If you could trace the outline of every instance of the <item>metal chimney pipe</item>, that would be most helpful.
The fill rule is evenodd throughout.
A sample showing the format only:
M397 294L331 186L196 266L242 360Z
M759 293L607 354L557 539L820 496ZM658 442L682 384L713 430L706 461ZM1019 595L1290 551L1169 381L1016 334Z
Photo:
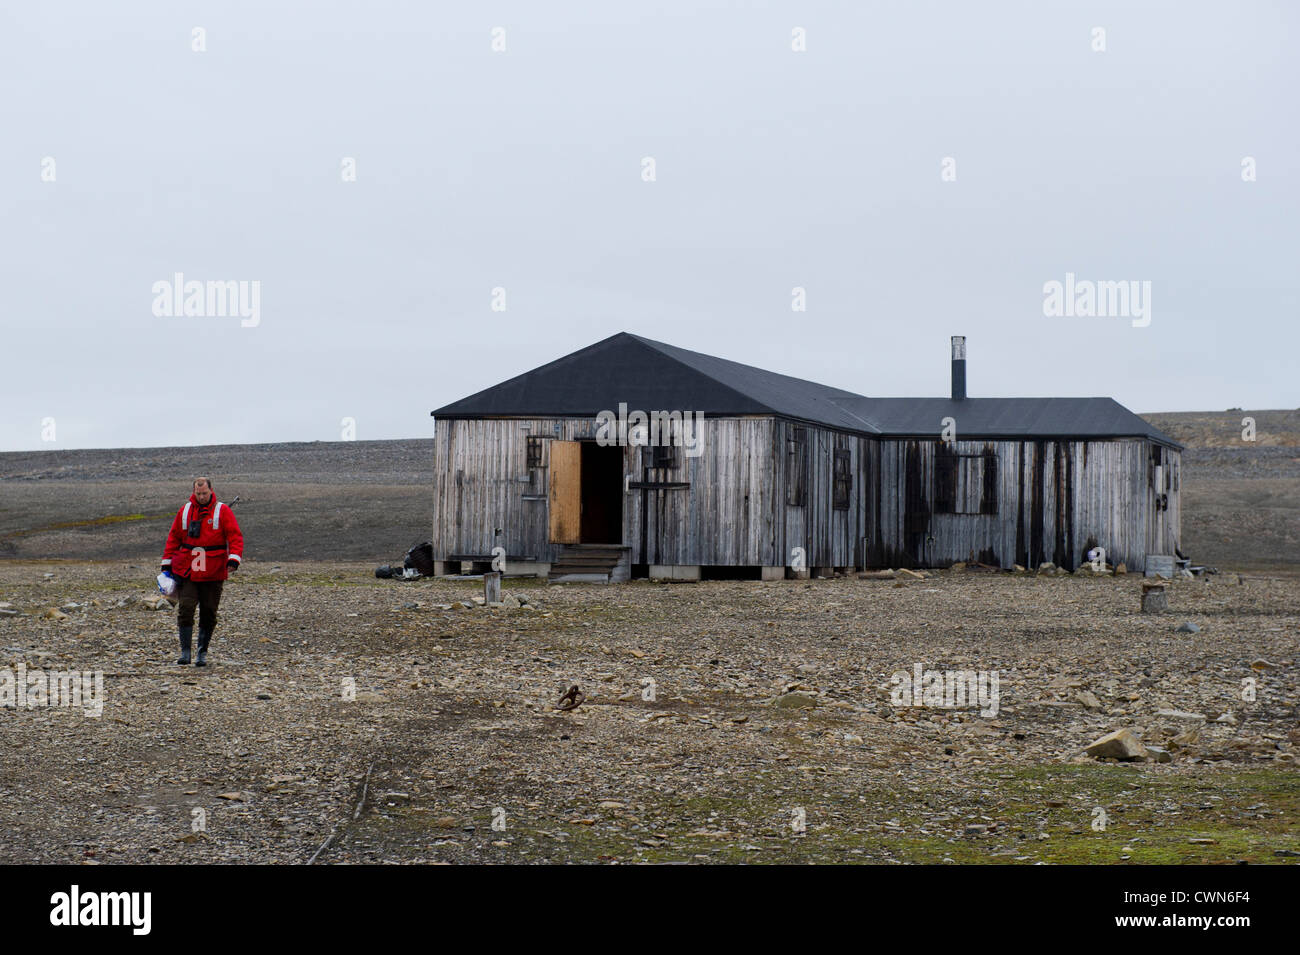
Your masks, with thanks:
M967 397L966 390L966 341L965 336L952 336L951 341L952 352L951 371L951 396L953 400L963 400Z

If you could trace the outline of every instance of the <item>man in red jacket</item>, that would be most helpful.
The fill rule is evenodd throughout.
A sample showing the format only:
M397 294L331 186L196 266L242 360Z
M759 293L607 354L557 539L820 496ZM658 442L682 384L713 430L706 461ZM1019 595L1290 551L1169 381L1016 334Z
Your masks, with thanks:
M238 569L242 559L243 537L232 509L216 499L211 480L200 476L193 483L193 494L174 519L167 541L161 570L176 579L179 598L178 625L181 650L180 665L189 665L195 609L199 607L199 641L195 666L206 666L206 657L224 582L230 573Z

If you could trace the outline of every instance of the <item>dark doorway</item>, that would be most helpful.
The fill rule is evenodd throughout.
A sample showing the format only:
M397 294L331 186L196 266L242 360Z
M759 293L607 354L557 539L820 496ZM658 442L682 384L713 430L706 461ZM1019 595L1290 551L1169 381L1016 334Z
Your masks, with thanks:
M622 544L624 457L623 448L615 446L602 446L590 441L583 441L581 453L581 524L580 539L582 543Z

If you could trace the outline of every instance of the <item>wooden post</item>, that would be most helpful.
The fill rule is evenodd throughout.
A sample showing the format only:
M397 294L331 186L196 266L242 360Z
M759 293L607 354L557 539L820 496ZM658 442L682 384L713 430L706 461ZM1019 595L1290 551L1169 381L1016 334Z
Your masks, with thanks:
M485 604L490 606L501 603L501 572L492 572L484 573Z
M1168 606L1165 585L1159 582L1144 579L1142 588L1141 611L1145 613L1159 613L1168 611Z

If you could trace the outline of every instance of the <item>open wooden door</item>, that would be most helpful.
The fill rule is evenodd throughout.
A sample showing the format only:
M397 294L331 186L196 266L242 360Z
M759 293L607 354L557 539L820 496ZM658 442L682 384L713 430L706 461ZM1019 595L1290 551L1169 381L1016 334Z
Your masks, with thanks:
M581 484L582 464L581 443L576 441L551 441L550 448L549 486L549 534L551 543L576 544L580 541L581 521Z

